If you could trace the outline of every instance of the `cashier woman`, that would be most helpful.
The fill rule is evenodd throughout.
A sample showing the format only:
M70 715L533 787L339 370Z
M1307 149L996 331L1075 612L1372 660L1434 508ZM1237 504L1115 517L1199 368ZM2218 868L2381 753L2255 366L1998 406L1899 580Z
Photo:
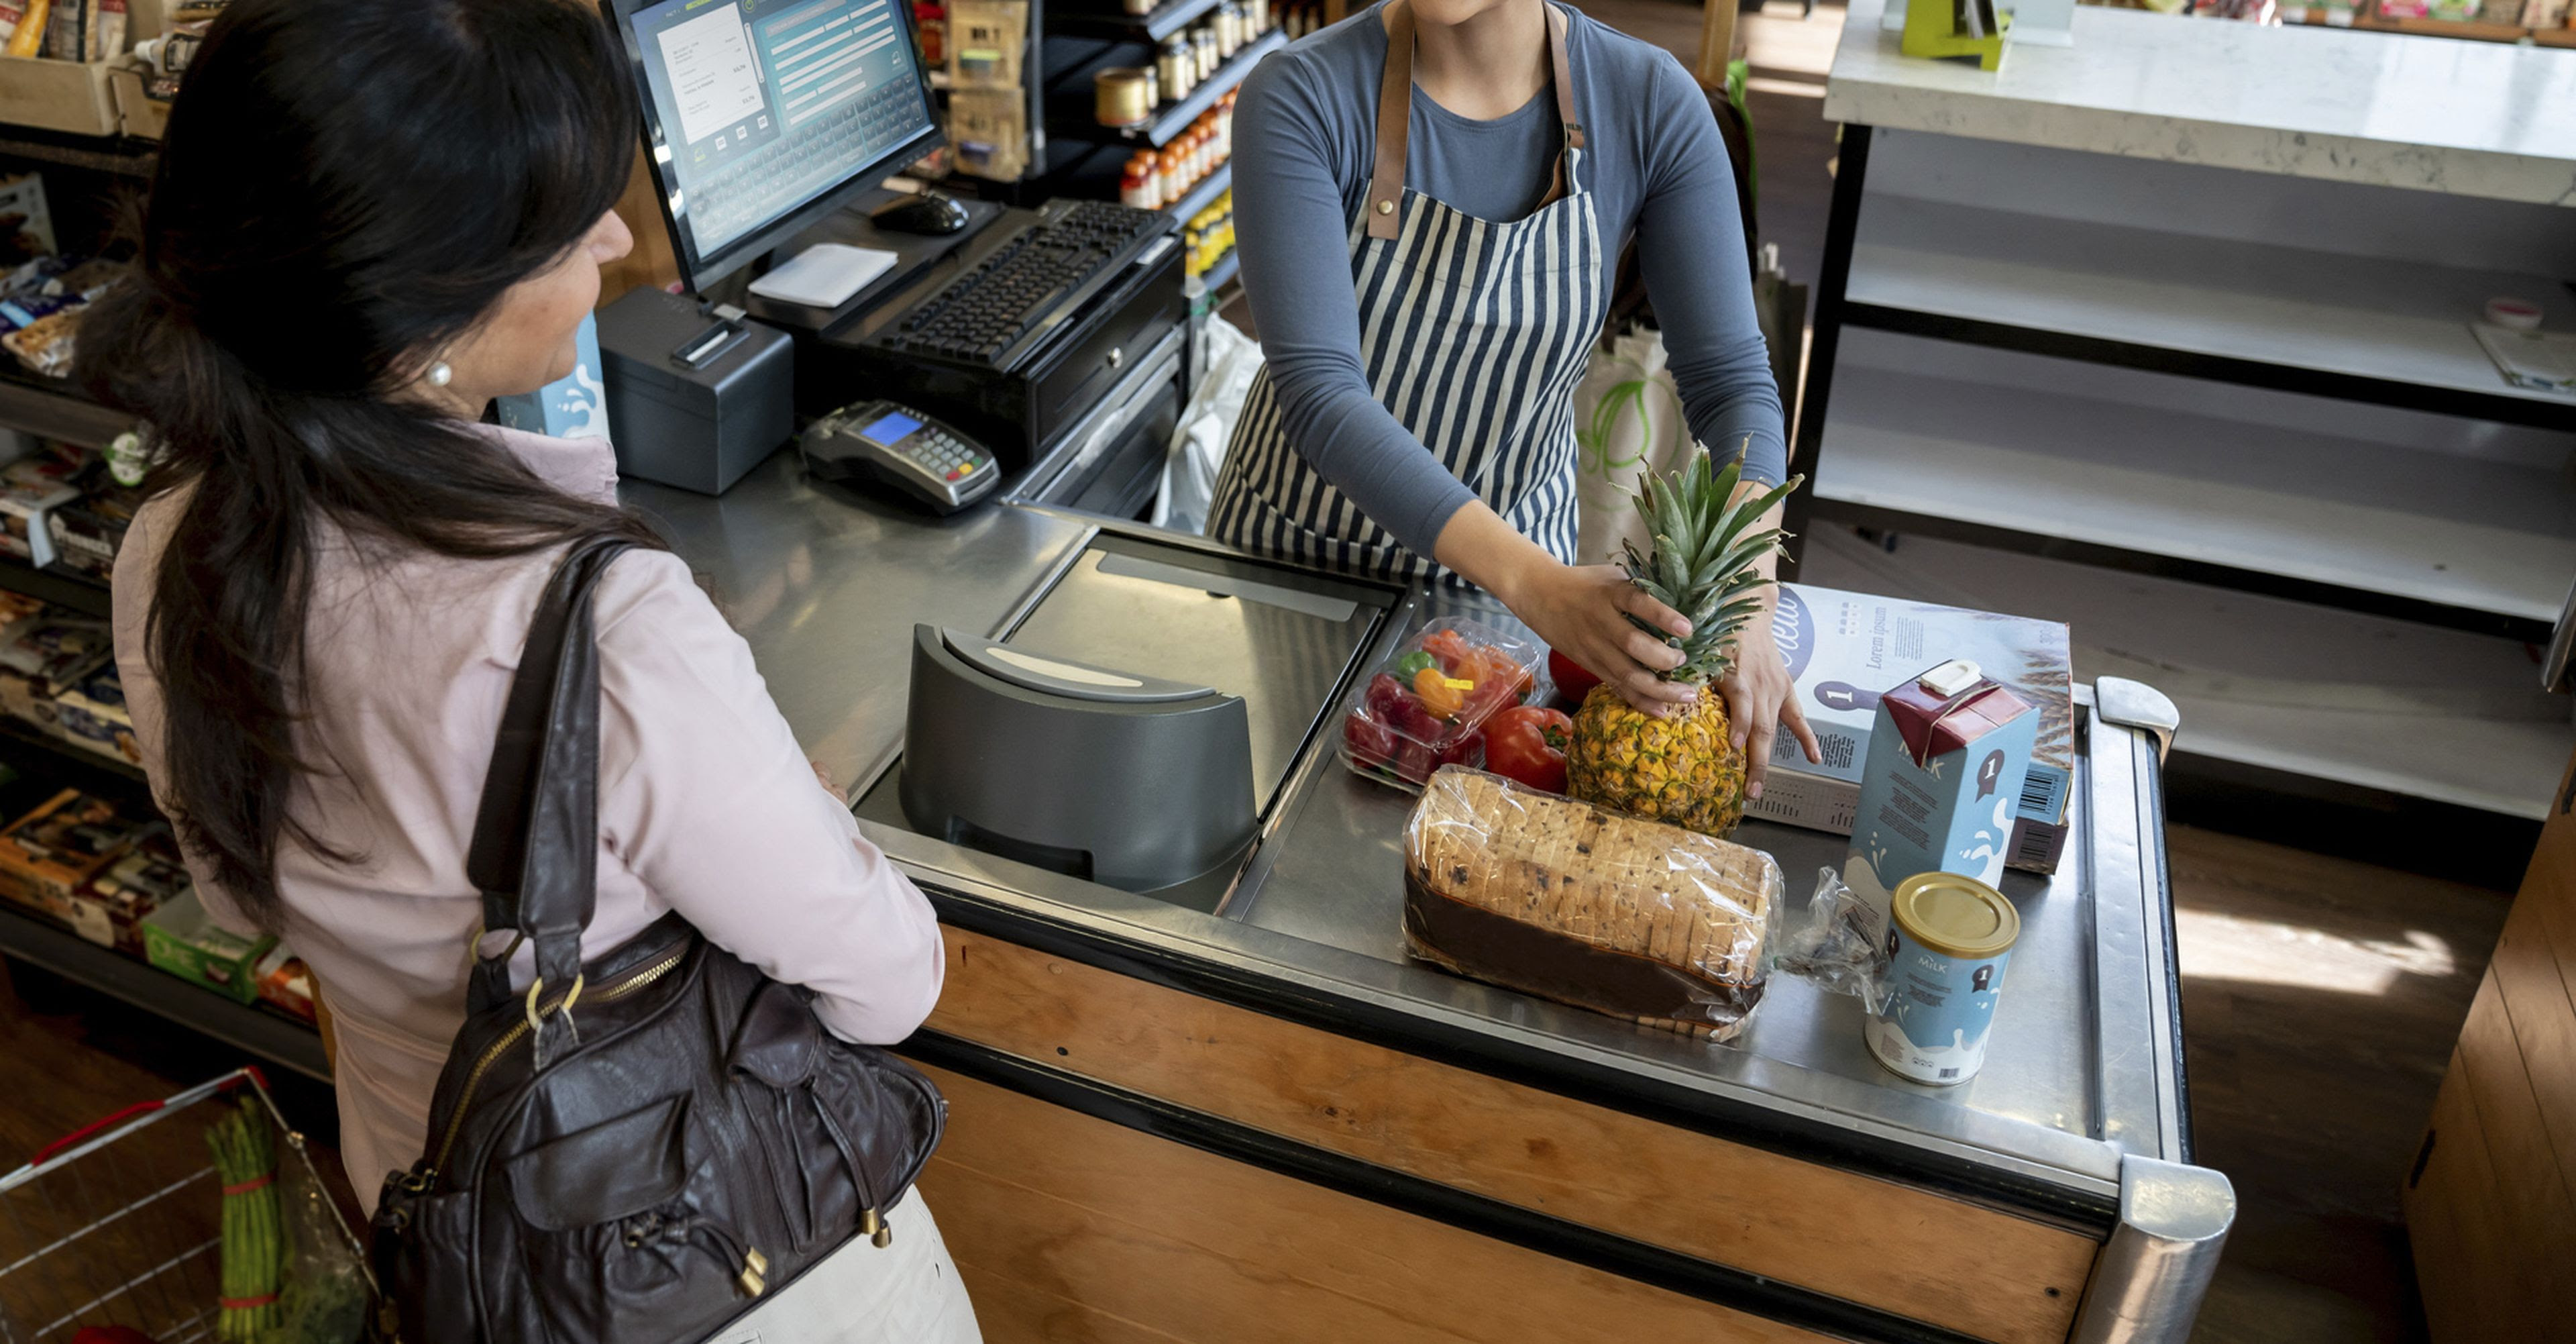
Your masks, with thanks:
M1265 354L1216 490L1209 531L1239 546L1392 577L1451 576L1487 589L1544 639L1648 710L1688 701L1696 692L1655 677L1682 656L1626 619L1685 634L1686 619L1632 587L1615 566L1578 566L1573 390L1604 322L1616 260L1632 235L1694 437L1724 456L1744 455L1746 491L1784 477L1782 411L1752 306L1747 249L1730 163L1702 89L1671 56L1548 0L1388 0L1266 59L1245 82L1234 126L1241 274ZM1818 758L1765 620L1753 622L1723 694L1752 766L1748 791L1758 796L1777 722Z

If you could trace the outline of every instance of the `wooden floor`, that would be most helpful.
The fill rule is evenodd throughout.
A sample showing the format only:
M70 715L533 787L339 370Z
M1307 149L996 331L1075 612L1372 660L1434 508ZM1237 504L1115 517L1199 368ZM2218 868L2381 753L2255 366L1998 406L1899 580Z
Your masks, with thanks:
M2244 1206L2197 1337L2222 1344L2346 1344L2422 1337L2395 1192L2508 903L2504 895L2206 831L2176 828L2168 835L2184 981L2188 1065L2201 1161L2230 1173ZM49 1139L119 1107L215 1075L241 1062L235 1055L122 1005L21 972L0 999L0 1166L13 1165ZM332 1132L327 1091L279 1077L280 1100L296 1123L320 1137Z

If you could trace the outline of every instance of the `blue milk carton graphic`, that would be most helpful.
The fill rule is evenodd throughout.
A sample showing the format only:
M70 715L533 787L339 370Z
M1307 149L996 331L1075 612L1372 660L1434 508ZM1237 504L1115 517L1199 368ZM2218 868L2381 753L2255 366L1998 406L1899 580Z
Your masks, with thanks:
M560 438L595 438L606 440L611 437L600 370L602 366L594 317L585 316L577 332L577 358L571 373L534 393L498 398L496 406L500 423L509 428Z
M2002 873L2040 716L2030 703L1965 660L1940 665L1882 694L1869 743L1844 880L1875 916L1874 938L1885 940L1892 892L1908 877L1935 870L1965 875L1991 887Z

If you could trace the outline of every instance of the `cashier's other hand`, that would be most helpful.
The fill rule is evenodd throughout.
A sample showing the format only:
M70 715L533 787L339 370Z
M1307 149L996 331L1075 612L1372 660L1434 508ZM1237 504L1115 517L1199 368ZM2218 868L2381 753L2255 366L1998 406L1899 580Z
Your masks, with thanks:
M1740 635L1733 670L1718 683L1728 709L1733 744L1747 752L1747 798L1760 798L1777 730L1784 727L1796 738L1808 763L1821 764L1821 750L1796 697L1793 682L1774 641L1771 620L1766 612L1747 625Z
M1636 588L1618 567L1610 565L1573 566L1551 561L1542 563L1518 585L1508 606L1549 645L1593 672L1640 711L1660 716L1697 698L1698 689L1664 680L1657 675L1684 662L1683 653L1630 621L1631 616L1653 628L1686 636L1691 626L1683 616Z

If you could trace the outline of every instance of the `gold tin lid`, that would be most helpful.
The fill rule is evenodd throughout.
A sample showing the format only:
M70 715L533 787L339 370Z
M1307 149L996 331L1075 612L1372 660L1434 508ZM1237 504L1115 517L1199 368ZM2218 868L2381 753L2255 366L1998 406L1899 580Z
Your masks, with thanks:
M1996 890L1973 878L1935 870L1903 880L1892 894L1892 917L1909 938L1928 949L1951 957L1976 958L1996 956L2010 949L2017 940L2020 921L2016 908Z

